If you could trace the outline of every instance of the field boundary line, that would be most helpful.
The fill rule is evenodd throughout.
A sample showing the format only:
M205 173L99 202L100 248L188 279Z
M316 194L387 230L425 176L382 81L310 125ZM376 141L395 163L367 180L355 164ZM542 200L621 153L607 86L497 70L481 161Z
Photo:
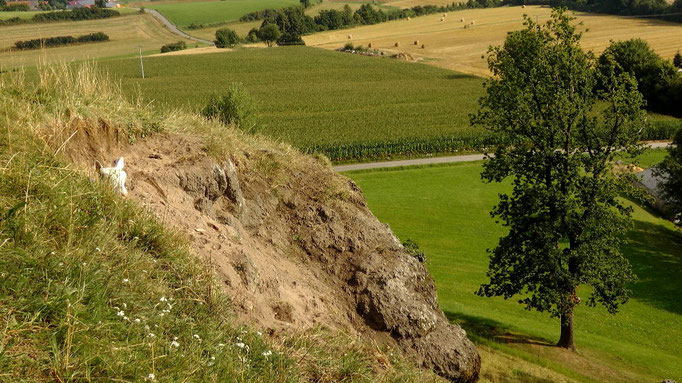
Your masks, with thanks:
M361 170L365 170L400 167L428 165L480 161L486 158L485 154L473 154L469 155L460 155L441 157L433 157L412 159L392 161L386 161L332 166L336 172L341 172ZM646 148L654 149L667 148L671 143L666 141L664 142L650 142L645 144ZM486 155L492 157L492 153Z
M195 37L188 34L182 31L174 24L167 18L161 14L161 13L154 9L149 9L145 8L144 12L152 15L160 21L172 32L184 38L204 43L211 45L215 44L211 41Z

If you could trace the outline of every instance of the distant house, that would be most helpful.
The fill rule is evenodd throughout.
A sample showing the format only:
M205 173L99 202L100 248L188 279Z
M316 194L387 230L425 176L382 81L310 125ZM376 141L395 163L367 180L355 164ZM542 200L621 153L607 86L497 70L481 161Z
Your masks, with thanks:
M91 8L95 7L95 0L72 0L67 2L67 9L86 8ZM122 6L115 1L108 1L106 4L106 8L119 8Z
M664 179L656 173L656 167L646 169L638 173L637 176L639 179L639 186L647 191L654 199L652 204L655 209L662 213L666 214L666 209L665 202L662 197L661 186L660 186Z

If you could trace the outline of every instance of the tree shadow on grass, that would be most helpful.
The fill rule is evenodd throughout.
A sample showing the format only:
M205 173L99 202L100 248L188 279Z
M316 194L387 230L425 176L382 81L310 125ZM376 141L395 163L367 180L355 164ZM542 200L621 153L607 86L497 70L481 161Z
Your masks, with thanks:
M480 338L499 343L508 344L524 344L551 347L555 347L555 344L545 339L531 336L523 333L512 332L508 326L500 322L487 318L480 317L445 311L446 317L452 322L456 323L466 330L469 337L473 340Z
M623 252L631 264L635 273L638 277L638 281L632 285L633 297L657 308L663 309L673 313L682 315L682 235L674 230L659 224L640 221L635 221L635 229L628 234L627 241L623 248Z
M453 73L445 76L445 78L450 80L467 79L480 79L480 77L468 74L462 73Z

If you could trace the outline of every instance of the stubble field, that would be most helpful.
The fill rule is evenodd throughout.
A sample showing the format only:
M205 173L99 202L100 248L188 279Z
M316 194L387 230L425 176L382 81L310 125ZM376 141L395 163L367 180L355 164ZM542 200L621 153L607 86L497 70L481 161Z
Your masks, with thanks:
M485 76L489 75L485 56L489 46L500 45L509 31L522 29L523 17L524 13L541 22L548 20L551 12L550 7L528 6L526 7L506 7L466 10L451 12L441 22L442 14L438 14L348 29L318 33L304 38L307 45L333 49L341 47L348 42L365 46L371 43L374 48L391 52L405 52L422 59L429 64L462 72ZM641 38L649 42L656 52L665 58L671 59L677 51L682 49L682 24L648 19L577 13L578 21L583 23L582 29L587 30L583 37L582 47L599 53L614 40L624 40L632 38ZM395 43L399 43L400 47L394 47ZM418 45L413 44L415 40L419 41ZM348 39L349 33L353 39Z

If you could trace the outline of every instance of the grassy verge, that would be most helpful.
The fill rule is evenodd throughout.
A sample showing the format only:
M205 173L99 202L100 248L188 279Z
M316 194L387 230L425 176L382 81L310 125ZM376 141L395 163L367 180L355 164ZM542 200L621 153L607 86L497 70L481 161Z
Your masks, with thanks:
M504 230L490 218L489 212L496 202L498 193L509 191L509 184L485 184L480 180L481 162L445 166L353 173L349 174L362 189L372 210L382 221L388 223L401 240L414 239L427 254L427 266L434 277L438 289L440 305L452 320L461 324L472 338L491 352L493 365L506 355L521 359L536 366L546 368L571 379L588 382L605 382L660 381L667 378L679 381L682 377L682 349L677 341L682 335L682 307L678 298L682 290L678 276L682 271L682 235L672 224L635 205L635 229L629 235L624 251L640 280L633 287L633 297L615 317L603 310L579 307L576 316L576 342L580 351L576 354L553 347L559 335L559 323L544 314L526 311L514 300L480 298L472 293L486 280L487 258L486 249L494 247ZM654 164L661 155L660 150L645 155L640 164ZM490 372L489 380L505 381L504 371ZM484 372L488 360L482 358ZM552 378L544 381L560 381ZM528 379L519 381L543 381Z
M0 209L0 381L25 382L72 381L143 381L338 382L416 382L437 380L432 374L415 369L394 351L373 346L343 334L314 330L268 338L254 329L233 326L228 299L217 286L209 268L192 255L184 238L164 227L149 212L124 199L63 160L62 153L77 158L89 149L67 143L82 134L106 145L108 131L129 142L176 126L178 115L164 116L125 101L117 87L91 68L72 69L63 68L39 71L40 82L27 83L20 72L0 77ZM202 135L216 127L197 119L184 118L182 128ZM239 134L232 132L232 144L239 144ZM221 139L231 136L223 127ZM385 362L378 368L377 357Z

